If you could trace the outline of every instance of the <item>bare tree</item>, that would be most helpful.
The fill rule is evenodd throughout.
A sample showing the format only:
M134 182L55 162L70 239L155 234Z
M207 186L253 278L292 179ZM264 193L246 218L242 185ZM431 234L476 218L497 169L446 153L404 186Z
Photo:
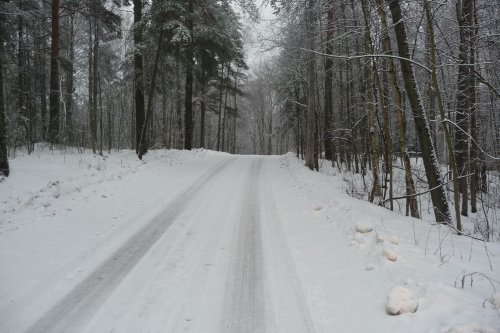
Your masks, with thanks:
M451 223L451 218L444 188L440 177L438 164L433 145L427 119L419 93L412 65L410 61L410 55L406 30L399 0L386 0L389 4L396 34L402 72L408 97L411 107L418 137L422 151L423 160L429 187L431 190L431 199L433 204L436 221L440 223Z

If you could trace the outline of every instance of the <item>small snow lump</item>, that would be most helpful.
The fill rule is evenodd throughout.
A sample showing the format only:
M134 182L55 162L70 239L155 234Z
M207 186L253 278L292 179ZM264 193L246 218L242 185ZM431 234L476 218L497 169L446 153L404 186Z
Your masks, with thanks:
M418 306L418 302L413 293L410 289L400 286L395 286L391 291L387 299L386 306L386 310L387 314L392 315L399 315L405 313L413 313L417 311Z

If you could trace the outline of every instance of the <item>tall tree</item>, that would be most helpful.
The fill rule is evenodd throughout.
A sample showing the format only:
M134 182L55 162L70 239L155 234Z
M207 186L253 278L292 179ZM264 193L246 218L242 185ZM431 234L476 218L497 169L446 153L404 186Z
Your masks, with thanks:
M49 115L49 134L48 136L49 142L53 144L58 143L59 139L59 113L60 95L58 62L59 60L60 36L59 17L59 0L52 0L52 30L51 37L52 35L51 46L50 79Z
M453 179L453 191L455 215L458 232L462 231L460 212L460 194L459 179L455 155L453 149L450 132L448 124L444 122L445 117L445 109L441 92L437 79L436 60L436 46L433 23L433 19L431 15L431 8L428 0L424 0L424 10L425 10L428 28L427 29L429 36L429 46L430 48L429 57L431 69L431 76L432 86L437 98L438 106L442 120L441 123L448 151L448 159Z
M401 68L406 90L412 111L418 138L421 146L424 165L429 186L431 193L431 198L434 209L435 218L437 222L451 224L451 219L450 212L443 185L440 177L438 164L427 119L420 96L417 85L412 65L410 61L410 55L406 30L399 0L385 0L388 2L396 35Z
M70 12L68 16L67 43L67 58L68 62L66 70L66 80L65 103L66 112L65 131L67 136L67 140L70 145L75 143L74 129L73 120L73 112L74 108L73 104L74 84L75 53L74 45L75 29L74 31L75 21L75 12Z
M193 142L193 103L192 99L193 93L193 38L194 40L193 30L194 0L188 0L188 7L186 25L189 32L189 36L186 49L186 69L185 92L185 131L184 148L191 151Z
M415 187L412 175L411 165L406 142L406 127L407 129L406 119L403 108L402 94L398 84L395 65L392 58L387 58L388 68L388 78L393 94L395 110L396 111L399 127L399 148L404 167L405 173L406 192L407 198L407 206L409 209L411 216L418 218L419 216ZM382 27L382 46L385 54L392 55L392 50L391 41L389 37L389 33L386 12L383 5L383 0L377 0L377 11L379 15Z
M373 178L373 182L372 189L369 196L369 201L372 202L377 198L381 199L381 191L379 175L379 164L378 147L375 116L375 105L373 83L373 79L375 75L373 60L370 58L365 65L366 93L368 113L368 121L369 141L371 162ZM370 33L370 17L368 4L367 0L362 0L362 8L365 24L364 32L365 52L367 54L373 54L373 46Z
M306 17L307 43L308 47L307 64L307 123L306 146L306 165L309 169L313 170L317 164L316 145L316 82L315 49L315 31L316 21L315 8L316 0L307 0L307 5L305 13Z
M326 41L326 47L325 52L326 56L325 61L325 72L324 95L324 105L325 109L324 114L324 135L325 157L328 160L335 161L335 149L333 141L333 131L332 127L333 119L333 45L333 32L334 28L333 24L334 12L334 0L328 0L327 5L327 18Z
M458 82L456 113L456 122L458 129L455 133L455 150L457 158L457 165L460 176L462 176L459 181L462 200L461 213L464 217L468 215L468 192L467 175L469 171L469 151L468 147L469 141L468 134L470 125L471 107L471 101L469 84L473 69L469 63L470 45L473 22L473 0L458 0L456 6L457 18L459 25L459 50L458 57L459 61L457 78Z
M134 0L134 27L133 31L134 43L134 83L135 105L136 144L136 151L139 155L140 146L140 142L142 130L145 125L145 112L144 89L143 57L142 54L143 33L142 10L142 0Z
M10 171L9 168L8 158L7 141L6 122L5 118L4 101L3 73L3 67L4 61L3 57L4 33L4 28L3 30L4 23L0 21L0 174L3 174L5 176L9 176ZM3 15L0 14L1 19Z

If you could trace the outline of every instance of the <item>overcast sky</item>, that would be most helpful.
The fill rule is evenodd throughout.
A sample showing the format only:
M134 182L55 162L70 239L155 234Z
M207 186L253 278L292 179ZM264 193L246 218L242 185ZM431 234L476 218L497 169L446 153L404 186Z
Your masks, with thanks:
M259 63L272 56L273 52L266 51L267 48L264 43L271 35L272 27L275 16L271 7L267 5L262 5L262 1L259 1L261 20L259 23L254 23L247 20L243 23L245 27L243 32L244 36L247 63L251 70L259 65Z

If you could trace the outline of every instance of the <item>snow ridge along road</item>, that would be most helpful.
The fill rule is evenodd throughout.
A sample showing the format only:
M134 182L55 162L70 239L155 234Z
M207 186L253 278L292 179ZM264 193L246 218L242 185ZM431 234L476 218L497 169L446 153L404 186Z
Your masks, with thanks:
M68 294L38 320L28 331L33 332L65 332L77 330L83 325L98 311L99 307L108 297L119 283L153 245L168 229L179 215L202 187L213 177L222 172L233 159L221 162L200 177L184 192L167 207L164 212L145 226L125 243L100 265L86 278L82 281Z

